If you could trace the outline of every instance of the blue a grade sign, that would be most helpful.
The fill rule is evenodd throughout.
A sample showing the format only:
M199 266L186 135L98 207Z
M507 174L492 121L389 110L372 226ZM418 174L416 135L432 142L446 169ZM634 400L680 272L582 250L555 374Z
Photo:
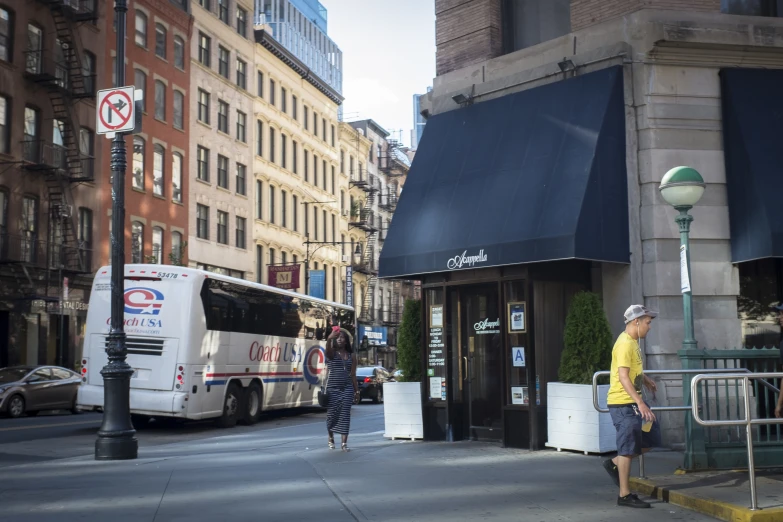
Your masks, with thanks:
M310 270L310 276L309 285L310 283L309 295L316 298L325 299L325 270Z
M370 345L383 346L387 345L387 328L378 326L363 326L359 325L359 343L366 336Z

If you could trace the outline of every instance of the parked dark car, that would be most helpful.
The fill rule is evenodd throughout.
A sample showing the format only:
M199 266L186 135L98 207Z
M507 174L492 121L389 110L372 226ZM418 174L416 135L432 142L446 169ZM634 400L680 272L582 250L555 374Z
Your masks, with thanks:
M13 418L17 418L25 414L32 416L36 415L39 411L50 410L70 410L76 414L76 398L81 379L80 375L70 370L61 367L51 366L14 366L0 369L0 411Z
M372 399L374 403L378 403L383 402L383 391L382 386L384 382L394 381L391 374L384 368L380 366L369 366L367 367L358 367L356 373L357 380L360 392L360 397L359 401L366 399Z

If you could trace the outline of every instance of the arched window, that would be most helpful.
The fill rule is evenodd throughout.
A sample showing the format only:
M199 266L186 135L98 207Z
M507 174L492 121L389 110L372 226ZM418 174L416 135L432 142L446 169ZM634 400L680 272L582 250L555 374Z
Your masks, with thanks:
M147 75L142 71L138 69L134 69L134 87L140 90L145 93L147 92L146 83L147 85ZM142 110L146 113L146 96L141 100Z
M180 129L184 129L184 95L179 91L175 90L173 96L173 124L175 128Z
M167 32L165 27L159 23L157 23L155 28L156 36L156 40L155 51L156 55L162 58L166 59Z
M135 21L135 42L139 45L146 48L147 46L147 16L143 12L137 11Z
M182 168L183 158L181 154L175 152L172 155L172 200L176 202L182 202Z
M163 252L163 232L162 228L158 227L153 227L152 232L152 259L153 263L158 264L162 264L163 260L162 258Z
M144 190L144 164L145 144L144 139L138 136L134 136L133 145L133 170L132 187L140 190Z
M165 150L161 145L157 144L154 146L153 161L153 191L154 195L163 196L164 194L164 164Z
M159 120L165 121L166 117L166 87L164 83L159 80L155 82L155 118Z
M182 239L182 234L175 231L171 233L171 249L170 260L172 264L177 265L182 265L184 257L184 247Z
M132 224L131 261L133 263L143 263L144 245L144 240L143 236L144 226L142 223L134 221Z
M175 66L181 69L185 69L185 43L183 39L179 36L175 36L174 41L174 62Z

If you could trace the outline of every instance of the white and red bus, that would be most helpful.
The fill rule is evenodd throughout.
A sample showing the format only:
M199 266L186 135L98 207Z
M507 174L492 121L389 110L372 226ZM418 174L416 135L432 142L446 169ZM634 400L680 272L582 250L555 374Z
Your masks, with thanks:
M317 405L317 395L324 366L325 337L335 324L355 333L355 314L352 307L205 271L168 265L132 264L125 267L124 315L128 363L134 370L130 386L130 408L136 422L145 421L152 417L167 417L196 420L215 418L219 426L232 427L238 422L254 424L265 410ZM99 373L109 360L105 350L110 327L111 293L110 289L111 267L104 267L97 271L90 299L82 363L83 382L78 391L77 408L83 411L101 411L104 404L103 376Z

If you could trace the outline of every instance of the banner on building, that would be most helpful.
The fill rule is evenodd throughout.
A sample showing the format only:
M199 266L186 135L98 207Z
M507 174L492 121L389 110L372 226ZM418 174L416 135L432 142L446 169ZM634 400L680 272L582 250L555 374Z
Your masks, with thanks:
M345 290L346 289L345 303L350 306L354 306L353 288L352 275L352 267L347 265L346 270Z
M272 265L268 266L268 279L269 285L280 289L295 290L299 288L300 276L300 264L291 264L289 265Z
M387 327L373 326L367 326L359 325L359 337L360 341L367 337L369 345L374 346L386 346L388 343L388 331Z
M309 295L316 298L325 299L325 270L309 270Z

